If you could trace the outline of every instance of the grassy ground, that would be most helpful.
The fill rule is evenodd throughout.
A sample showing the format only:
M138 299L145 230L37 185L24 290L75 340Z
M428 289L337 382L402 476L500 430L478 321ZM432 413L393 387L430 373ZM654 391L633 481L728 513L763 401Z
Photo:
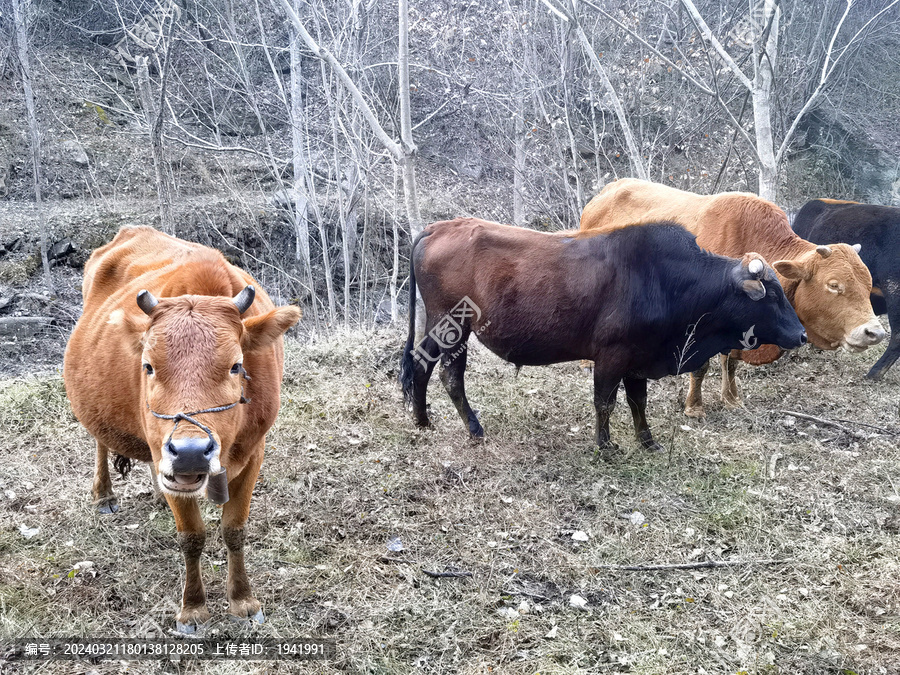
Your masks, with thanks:
M190 662L176 666L132 661L127 672L584 673L795 673L900 673L900 558L897 547L900 452L896 442L898 369L876 384L861 378L880 352L824 354L805 348L772 366L740 370L746 408L730 413L718 402L716 372L708 379L706 420L690 420L681 414L685 380L673 377L650 385L650 423L669 452L648 455L632 439L630 414L621 400L611 427L622 451L608 459L592 455L591 381L572 363L520 372L479 347L471 355L467 390L487 432L485 443L471 444L436 376L429 390L434 429L418 431L404 410L395 380L401 335L386 333L337 335L310 343L289 342L282 413L271 435L249 522L248 572L269 620L255 629L232 624L225 617L225 551L218 532L208 540L203 567L213 617L207 635L312 636L335 639L339 655L331 662L305 665ZM0 380L0 636L166 637L173 626L183 575L171 514L154 502L146 466L114 482L122 509L116 516L98 516L89 503L94 444L69 411L59 374ZM41 673L121 672L124 665L55 662L36 668ZM629 572L609 566L706 562L735 561L729 567ZM854 433L789 417L784 409L839 421ZM19 672L25 667L0 655L0 671ZM464 577L430 577L425 571L471 573ZM218 510L204 503L213 530ZM388 542L399 537L404 550L388 551ZM40 529L26 539L19 527Z

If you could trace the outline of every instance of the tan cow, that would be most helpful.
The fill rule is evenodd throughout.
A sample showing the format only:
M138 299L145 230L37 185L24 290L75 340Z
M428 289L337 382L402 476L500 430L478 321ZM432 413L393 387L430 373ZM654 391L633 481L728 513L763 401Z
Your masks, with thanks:
M197 500L206 490L210 499L224 504L221 519L223 537L228 553L227 597L231 616L264 620L259 601L251 593L243 556L244 531L252 493L263 457L265 435L278 413L283 361L282 335L302 315L297 307L276 307L249 274L228 263L218 251L171 237L148 227L123 228L112 241L94 252L85 267L83 287L84 310L67 345L64 368L66 390L75 415L98 442L92 495L101 513L118 511L108 469L108 453L117 454L117 469L133 459L151 463L154 480L172 509L186 568L182 605L176 618L178 630L189 633L209 618L199 560L207 536Z
M858 255L859 247L845 244L817 245L801 238L792 231L785 213L774 204L753 194L732 192L706 196L627 177L609 184L585 206L581 219L581 229L605 233L628 225L670 220L677 222L696 235L699 246L716 253L734 257L754 250L771 262L788 298L807 331L810 342L821 349L832 350L841 347L861 351L881 341L886 335L869 302L873 279ZM723 358L722 398L729 407L741 405L734 372L737 358L755 364L773 362L782 353L776 346L765 345L753 351L735 351ZM692 374L685 409L687 415L697 417L704 415L701 394L702 381L709 364ZM753 335L747 337L748 346L755 346Z

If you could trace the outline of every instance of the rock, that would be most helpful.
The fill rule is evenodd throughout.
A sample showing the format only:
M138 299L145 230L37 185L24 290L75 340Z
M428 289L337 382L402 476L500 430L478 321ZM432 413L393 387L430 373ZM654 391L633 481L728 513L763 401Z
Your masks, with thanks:
M81 167L87 167L89 163L89 158L83 145L77 141L73 140L67 140L60 143L60 148L64 156L77 165Z
M15 238L1 244L0 245L0 255L8 253L14 252L20 248L22 244L22 239L20 236Z
M52 319L45 317L0 317L0 339L20 341L33 338L39 332L44 328L52 324Z
M53 261L67 256L75 251L75 247L70 239L66 238L53 244L48 251L48 260Z

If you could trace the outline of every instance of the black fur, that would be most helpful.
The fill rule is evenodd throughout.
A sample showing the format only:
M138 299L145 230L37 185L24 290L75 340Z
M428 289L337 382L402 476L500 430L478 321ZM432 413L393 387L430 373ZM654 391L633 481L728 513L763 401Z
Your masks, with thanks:
M133 465L132 461L129 457L113 453L113 465L116 470L123 479L127 478L132 469Z
M416 366L413 356L416 324L416 312L417 290L415 278L415 269L414 258L418 244L428 233L422 232L417 236L412 245L410 255L409 300L409 319L408 336L401 360L399 378L401 384L404 400L407 405L411 404L414 384L414 370Z

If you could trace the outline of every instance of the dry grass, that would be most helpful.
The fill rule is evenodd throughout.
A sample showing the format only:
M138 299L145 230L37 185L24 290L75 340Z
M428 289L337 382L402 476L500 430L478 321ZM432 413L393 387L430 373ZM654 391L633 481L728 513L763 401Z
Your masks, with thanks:
M334 662L306 665L189 662L176 672L537 673L897 673L900 668L900 590L898 548L897 440L858 423L897 430L897 370L879 384L861 379L878 354L824 354L805 349L772 366L741 370L746 409L725 412L714 393L717 377L709 378L706 421L687 420L680 412L684 381L673 377L650 385L650 421L668 453L648 455L632 440L630 414L623 402L614 414L613 435L623 449L612 459L592 455L591 381L573 364L515 370L479 347L471 355L467 390L488 434L484 444L472 444L436 376L429 389L434 429L417 430L404 410L394 379L401 336L386 333L337 335L308 344L289 343L282 413L273 431L251 512L248 569L269 621L253 629L232 625L224 616L224 547L218 534L209 540L203 563L213 617L210 635L313 636L336 639L339 656ZM102 518L90 506L93 442L70 414L58 375L0 381L0 636L166 636L172 626L183 574L170 514L153 502L147 468L138 467L127 481L115 480L122 511ZM687 571L637 572L609 569L604 565L691 562L705 559L784 562ZM783 408L844 421L867 438L785 417ZM153 662L132 663L128 672L175 672ZM471 572L466 578L430 578L422 570ZM42 665L41 673L72 673L72 663ZM120 664L103 663L77 671L120 672ZM91 570L69 576L75 562L93 560ZM399 536L406 550L389 553L386 542ZM18 532L21 524L41 529L31 540ZM588 601L585 610L569 606L573 593ZM637 510L647 519L639 527L629 517ZM209 522L216 523L216 508L204 505ZM584 543L571 538L577 530L589 535Z

